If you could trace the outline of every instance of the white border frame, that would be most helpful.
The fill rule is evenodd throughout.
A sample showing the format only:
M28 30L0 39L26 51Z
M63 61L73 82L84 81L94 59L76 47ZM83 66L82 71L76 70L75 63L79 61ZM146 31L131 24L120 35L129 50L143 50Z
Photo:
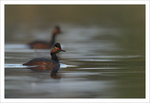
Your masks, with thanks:
M59 0L47 0L43 1L33 0L34 1L28 0L25 1L21 0L1 0L0 3L0 14L1 12L0 21L0 26L1 36L0 34L1 42L0 48L1 52L0 59L1 57L0 66L1 66L0 73L1 74L0 81L1 93L0 95L1 103L7 102L16 103L23 103L21 102L30 103L47 103L51 102L56 103L56 102L67 103L81 103L85 102L98 103L109 103L107 102L116 103L149 103L150 101L149 96L150 98L149 91L149 77L150 79L149 72L150 67L149 62L149 52L150 54L149 47L149 26L149 13L150 7L149 0L124 0L126 1L120 0L98 0L100 1L94 0L91 1L87 0L78 0L74 1L66 0L65 1ZM34 5L41 4L39 5L57 4L64 5L62 4L68 5L73 4L78 5L83 4L87 5L88 4L92 5L93 4L100 5L104 4L108 5L112 5L117 4L115 5L128 4L133 4L137 5L138 4L142 4L146 5L146 35L145 39L146 47L146 80L146 94L145 99L87 99L89 98L85 99L47 99L5 99L4 96L4 39L5 41L4 34L4 19L5 21L4 14L4 5L7 4L23 4L30 5L30 4Z

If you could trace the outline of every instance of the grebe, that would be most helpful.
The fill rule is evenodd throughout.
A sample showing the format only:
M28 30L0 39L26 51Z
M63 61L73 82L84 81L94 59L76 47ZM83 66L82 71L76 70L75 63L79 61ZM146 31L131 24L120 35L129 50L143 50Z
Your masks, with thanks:
M55 39L57 34L61 33L60 28L59 26L55 26L54 31L53 29L52 34L51 41L49 42L41 41L39 40L31 42L28 44L31 49L48 49L52 47L55 43Z
M52 48L50 52L51 58L52 59L40 58L35 58L31 60L26 63L25 63L22 65L29 66L35 66L33 67L28 68L32 70L35 71L44 71L51 70L51 77L56 75L60 68L60 65L59 60L56 54L62 51L65 52L65 50L62 50L61 47L60 43L56 43Z

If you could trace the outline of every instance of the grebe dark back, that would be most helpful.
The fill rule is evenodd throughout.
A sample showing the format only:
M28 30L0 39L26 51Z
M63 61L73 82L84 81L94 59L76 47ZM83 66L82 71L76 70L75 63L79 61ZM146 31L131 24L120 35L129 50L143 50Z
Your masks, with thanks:
M60 27L59 26L55 26L54 31L53 29L52 34L51 41L50 42L42 41L39 40L31 42L28 44L31 49L48 49L52 47L55 43L55 39L57 34L61 33Z
M62 50L61 47L60 43L56 43L52 48L50 52L51 58L52 59L40 58L35 58L31 60L26 63L22 64L28 66L36 66L34 67L30 67L31 70L36 71L44 71L51 70L51 76L55 75L59 70L60 69L60 65L59 60L56 54L62 51L65 52L65 50Z

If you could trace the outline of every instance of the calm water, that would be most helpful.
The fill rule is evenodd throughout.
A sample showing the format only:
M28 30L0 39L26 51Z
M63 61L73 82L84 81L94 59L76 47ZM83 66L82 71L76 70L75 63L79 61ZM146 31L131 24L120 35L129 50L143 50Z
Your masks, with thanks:
M145 98L145 72L144 35L144 6L100 6L95 6L6 6L5 51L5 98ZM62 44L62 48L68 51L59 54L61 65L61 70L59 71L60 79L54 79L50 77L50 72L34 72L22 65L22 64L35 57L43 57L50 58L49 51L48 49L42 50L35 50L29 49L26 43L36 39L39 39L47 41L50 39L50 33L55 23L60 25L63 33L57 36L57 41ZM19 13L17 14L13 14L12 18L8 17L13 13ZM22 14L22 11L27 11L29 12ZM56 13L51 16L50 15L54 12ZM49 24L50 20L53 24ZM108 11L112 9L112 12ZM126 18L130 15L130 18Z

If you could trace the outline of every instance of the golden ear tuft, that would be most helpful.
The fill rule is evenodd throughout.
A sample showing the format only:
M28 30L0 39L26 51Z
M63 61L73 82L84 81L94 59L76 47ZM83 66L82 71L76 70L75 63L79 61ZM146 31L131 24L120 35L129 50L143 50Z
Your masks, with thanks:
M51 53L54 53L58 51L60 49L54 46L51 50Z

